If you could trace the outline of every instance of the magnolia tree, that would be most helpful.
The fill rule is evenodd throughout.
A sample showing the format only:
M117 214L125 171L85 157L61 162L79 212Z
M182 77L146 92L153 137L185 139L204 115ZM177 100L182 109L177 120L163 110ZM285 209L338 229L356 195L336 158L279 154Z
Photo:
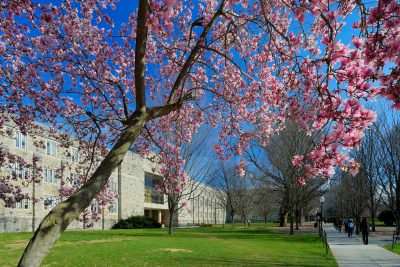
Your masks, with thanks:
M297 155L294 162L306 169L302 182L317 175L332 175L336 166L356 168L357 164L347 158L345 150L359 145L364 130L375 119L375 114L361 105L359 101L381 95L392 101L394 108L400 108L399 87L399 4L393 0L382 0L372 5L361 0L324 1L230 0L168 1L140 0L123 23L113 23L113 13L121 20L123 11L117 15L118 5L113 0L83 1L66 0L53 4L31 0L18 1L7 0L0 3L0 69L1 125L11 119L25 132L30 133L36 120L97 147L103 156L90 178L66 200L57 205L43 220L28 245L20 261L21 266L38 266L45 256L71 221L78 216L107 183L108 179L133 143L143 156L153 157L161 166L161 173L178 188L185 182L179 148L163 136L167 133L184 142L189 142L192 134L205 122L219 130L219 142L214 149L220 158L229 158L233 153L241 154L253 138L266 145L270 137L282 129L285 118L289 116L301 122L304 129L311 132L325 128L326 135L313 151L305 155ZM17 193L18 188L7 182L1 182L1 196ZM354 33L351 43L343 43L340 39L342 32L348 30ZM239 166L241 174L246 164L243 160Z
M200 194L204 191L206 186L210 184L212 179L212 174L215 172L213 163L217 158L215 154L207 155L207 154L212 147L211 140L212 133L209 128L201 128L198 132L194 133L191 139L190 143L175 143L174 145L179 146L180 153L178 154L184 162L183 166L183 170L189 177L184 176L183 178L189 180L179 185L172 183L169 175L173 175L175 169L166 164L163 165L168 173L163 172L164 176L156 182L156 186L161 193L165 193L168 197L167 201L169 214L168 215L168 235L174 235L174 221L176 216L185 209L189 213L194 213L194 199L198 198ZM192 202L192 206L189 210L188 202ZM174 138L169 142L180 141Z

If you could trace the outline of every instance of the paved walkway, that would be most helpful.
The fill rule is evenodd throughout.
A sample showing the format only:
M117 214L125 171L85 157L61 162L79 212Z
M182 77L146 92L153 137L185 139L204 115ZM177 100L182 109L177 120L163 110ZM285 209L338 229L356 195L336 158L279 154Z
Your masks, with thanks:
M370 238L369 245L364 245L361 238L354 234L352 238L348 238L346 232L345 234L342 228L342 233L338 233L334 228L333 225L327 224L323 226L327 236L329 246L339 266L339 267L350 266L371 266L400 267L400 256L379 246L381 245L390 244L390 240Z

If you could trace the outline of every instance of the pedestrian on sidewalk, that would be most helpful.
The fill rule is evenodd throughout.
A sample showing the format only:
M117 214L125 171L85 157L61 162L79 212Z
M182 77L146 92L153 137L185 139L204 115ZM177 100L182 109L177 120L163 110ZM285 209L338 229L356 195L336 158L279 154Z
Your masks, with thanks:
M341 233L342 225L342 221L339 217L338 219L337 226L339 233Z
M351 238L353 234L354 228L354 224L352 220L349 220L348 223L347 227L348 231L348 237Z
M368 245L368 236L370 231L370 227L369 225L366 217L363 217L363 218L360 224L360 228L362 233L363 243L366 245Z

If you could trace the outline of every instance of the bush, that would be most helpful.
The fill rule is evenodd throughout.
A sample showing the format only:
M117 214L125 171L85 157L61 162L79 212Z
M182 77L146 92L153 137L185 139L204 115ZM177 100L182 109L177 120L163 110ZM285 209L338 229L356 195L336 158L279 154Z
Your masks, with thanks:
M390 210L384 210L379 214L378 218L381 222L382 220L386 226L393 226L393 225L395 221L395 217L392 211Z
M160 228L161 224L156 221L152 218L143 216L132 216L128 218L120 221L113 226L112 229L129 229L148 228Z

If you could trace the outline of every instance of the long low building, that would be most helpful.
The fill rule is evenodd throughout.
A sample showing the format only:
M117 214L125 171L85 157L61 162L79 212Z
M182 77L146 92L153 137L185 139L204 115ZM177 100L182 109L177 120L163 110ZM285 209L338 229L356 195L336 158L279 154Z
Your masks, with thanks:
M39 163L44 171L41 183L23 183L24 176L31 170L20 169L14 165L20 179L17 182L30 197L19 202L13 207L5 207L5 203L0 199L0 232L34 231L47 213L59 202L64 199L59 194L62 183L72 182L76 171L79 167L79 151L75 148L65 148L54 139L40 136L26 136L13 127L9 127L13 134L9 136L0 136L1 145L11 153L23 158L27 162L39 157ZM110 178L110 190L117 194L115 201L101 212L100 218L91 225L91 229L110 229L118 220L137 215L143 215L153 218L162 224L168 225L168 209L167 196L159 193L154 186L154 180L160 179L160 176L153 172L152 164L135 153L129 151L125 156L123 162ZM187 197L181 201L181 207L174 219L174 225L184 226L204 223L211 224L217 224L224 223L226 214L215 193L215 189L205 185L200 185ZM82 221L75 220L67 229L79 229L86 228ZM0 179L4 179L9 172L13 171L13 167L1 166ZM98 212L98 206L94 202L88 211ZM67 163L75 168L60 168ZM64 169L61 174L55 174L58 169ZM43 146L36 145L39 141Z

